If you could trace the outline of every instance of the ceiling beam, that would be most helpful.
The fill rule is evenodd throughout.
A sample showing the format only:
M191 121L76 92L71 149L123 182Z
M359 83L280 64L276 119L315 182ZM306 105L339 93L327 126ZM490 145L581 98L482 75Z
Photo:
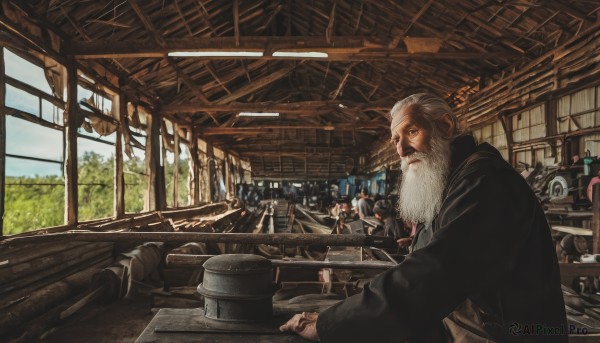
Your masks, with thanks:
M364 103L345 101L302 101L304 102L286 103L243 103L235 102L227 104L210 104L198 103L176 104L166 104L161 107L162 113L169 114L178 114L204 112L238 112L242 111L261 112L275 112L293 114L305 114L308 112L328 112L334 109L338 109L343 108L347 110L372 111L389 111L392 107L394 103Z
M231 135L243 133L261 133L267 131L281 129L290 129L301 130L303 129L333 131L338 130L348 131L366 129L379 129L388 128L389 123L375 122L358 122L350 124L315 125L304 125L300 124L296 125L265 125L242 127L220 127L202 128L198 130L201 135Z
M284 77L298 65L294 63L290 63L287 65L283 66L277 70L259 79L254 79L253 82L245 85L236 90L231 94L229 94L217 100L215 103L220 104L225 104L229 102L234 101L242 97L252 93Z
M264 52L264 57L202 57L202 59L282 59L286 60L298 58L280 57L273 57L272 52L280 50L301 52L314 51L329 53L329 58L301 58L308 60L354 61L369 60L398 60L403 59L426 60L441 60L445 59L460 60L505 58L504 53L470 52L409 53L402 49L394 48L390 49L381 44L376 44L362 37L346 36L340 36L332 37L329 44L325 37L317 36L283 37L279 36L247 36L239 38L239 46L236 46L236 37L189 38L163 38L158 45L153 39L116 41L110 40L100 40L92 42L84 42L72 41L64 48L63 53L82 59L124 58L162 58L170 52L181 51L241 51Z

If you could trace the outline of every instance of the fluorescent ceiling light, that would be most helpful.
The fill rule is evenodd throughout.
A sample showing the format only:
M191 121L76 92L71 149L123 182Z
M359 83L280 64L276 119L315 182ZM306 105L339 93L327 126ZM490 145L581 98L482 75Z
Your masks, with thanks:
M167 56L180 57L262 57L264 52L239 51L177 51L175 52L169 52Z
M240 112L238 116L257 117L278 117L280 113L276 112Z
M319 52L305 52L277 51L272 54L273 57L293 57L314 58L327 58L328 54L327 53Z

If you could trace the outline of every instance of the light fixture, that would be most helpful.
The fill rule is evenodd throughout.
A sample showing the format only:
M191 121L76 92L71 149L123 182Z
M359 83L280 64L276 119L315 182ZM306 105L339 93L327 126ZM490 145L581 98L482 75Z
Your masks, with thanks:
M262 57L264 52L240 51L177 51L175 52L169 52L167 56L178 57Z
M241 112L237 115L241 117L243 116L250 117L278 117L280 113L276 112Z
M302 58L327 58L328 54L327 53L319 52L303 52L283 51L277 51L272 54L273 57L281 57Z

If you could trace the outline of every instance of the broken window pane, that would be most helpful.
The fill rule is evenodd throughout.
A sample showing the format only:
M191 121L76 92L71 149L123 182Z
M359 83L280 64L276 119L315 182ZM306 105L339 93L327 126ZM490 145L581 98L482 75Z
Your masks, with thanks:
M49 84L45 76L43 68L28 61L18 56L5 48L4 53L5 71L6 75L20 81L28 84L46 93L51 95L53 94Z

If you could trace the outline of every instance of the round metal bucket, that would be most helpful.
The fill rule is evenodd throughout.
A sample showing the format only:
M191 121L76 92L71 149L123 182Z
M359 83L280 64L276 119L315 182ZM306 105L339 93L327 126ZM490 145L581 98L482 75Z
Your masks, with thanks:
M229 321L258 321L272 318L272 301L273 289L272 284L273 270L271 261L263 257L249 254L226 254L210 258L203 264L204 270L203 282L198 286L197 291L205 298L205 316L211 319Z

